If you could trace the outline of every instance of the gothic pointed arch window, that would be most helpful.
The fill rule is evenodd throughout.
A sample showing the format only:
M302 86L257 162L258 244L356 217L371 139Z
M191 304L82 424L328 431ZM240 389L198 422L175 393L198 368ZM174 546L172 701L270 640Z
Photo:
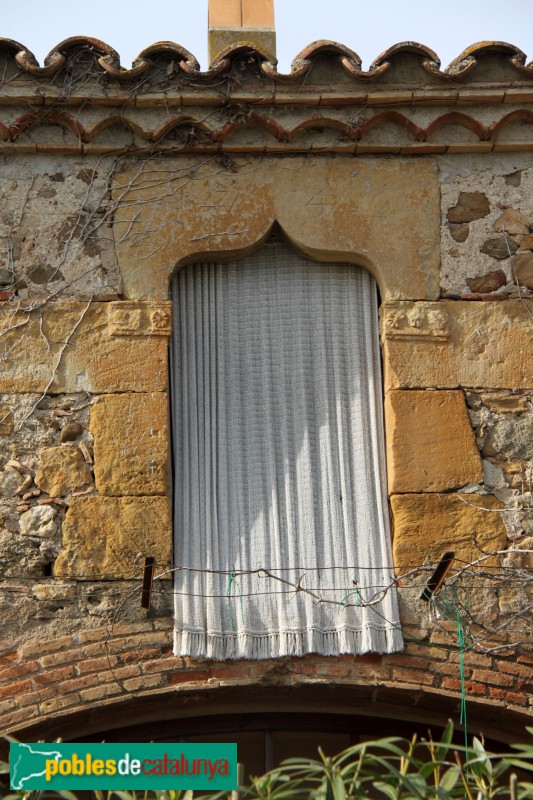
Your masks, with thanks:
M393 578L385 479L377 294L375 280L364 269L350 265L313 263L278 243L269 243L244 260L227 264L205 263L184 268L173 278L174 324L172 355L174 453L175 563L181 567L175 578L175 654L209 658L269 658L287 655L389 652L403 648ZM310 593L295 590L300 585Z

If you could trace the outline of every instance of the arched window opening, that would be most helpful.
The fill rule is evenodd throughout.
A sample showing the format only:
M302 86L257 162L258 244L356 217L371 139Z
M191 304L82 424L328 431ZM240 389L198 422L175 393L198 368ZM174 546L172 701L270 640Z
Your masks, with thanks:
M172 355L174 450L175 563L183 568L175 576L175 654L209 658L269 658L287 655L391 652L403 648L394 587L386 495L376 284L368 272L352 265L313 263L274 242L241 261L228 264L209 263L183 268L173 280L174 324Z

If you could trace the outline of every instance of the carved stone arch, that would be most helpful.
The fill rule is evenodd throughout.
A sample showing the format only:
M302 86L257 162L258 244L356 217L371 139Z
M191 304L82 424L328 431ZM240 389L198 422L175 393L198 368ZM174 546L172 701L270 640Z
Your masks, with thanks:
M439 190L433 165L423 161L404 163L376 159L355 161L297 156L283 161L267 155L249 164L243 157L223 155L218 159L183 156L178 167L172 162L147 162L139 175L132 166L116 176L115 197L119 200L114 219L116 249L126 299L165 299L168 295L168 282L176 267L205 260L241 258L254 251L265 239L276 220L290 246L315 261L359 264L369 270L378 282L383 300L436 300L439 293L439 239L440 223Z
M215 261L219 263L242 260L258 250L267 243L274 242L285 245L288 249L309 260L318 263L341 263L361 267L371 274L377 282L380 293L386 290L386 286L379 285L384 283L384 277L374 262L359 252L342 252L332 249L325 250L314 247L307 236L303 236L293 229L290 224L285 224L277 218L262 221L262 232L257 240L250 245L241 248L234 246L240 243L240 238L235 241L232 246L224 249L212 249L199 252L191 253L177 264L170 278L186 266L208 261Z

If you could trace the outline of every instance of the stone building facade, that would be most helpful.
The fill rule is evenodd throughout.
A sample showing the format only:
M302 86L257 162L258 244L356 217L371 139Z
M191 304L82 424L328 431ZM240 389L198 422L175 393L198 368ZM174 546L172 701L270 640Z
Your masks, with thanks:
M533 219L533 68L518 49L495 41L471 48L443 71L434 52L412 42L392 47L363 72L356 53L328 41L314 43L296 58L288 75L277 72L267 52L248 43L229 46L204 73L185 48L164 42L145 49L129 71L121 67L116 52L100 41L76 37L59 44L42 67L19 43L0 39L0 542L2 624L0 666L0 728L22 739L144 738L246 729L246 718L279 728L281 711L297 731L317 727L369 734L458 720L462 689L466 691L471 729L508 742L531 720L533 515L531 498ZM314 261L358 264L376 276L380 292L388 483L405 652L396 654L221 662L197 661L172 656L172 583L167 574L155 581L150 611L140 608L140 585L145 555L155 555L158 575L172 564L168 406L169 279L182 266L207 260L237 260L261 246L274 230L286 245ZM446 549L455 551L454 578L467 640L464 688L460 681L457 619L436 614L420 597L421 585Z

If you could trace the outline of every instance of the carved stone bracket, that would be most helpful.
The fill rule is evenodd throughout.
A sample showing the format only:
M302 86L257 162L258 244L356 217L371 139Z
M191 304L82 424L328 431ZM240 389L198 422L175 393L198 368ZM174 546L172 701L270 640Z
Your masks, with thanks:
M113 336L170 336L171 330L171 301L120 301L110 303L109 318L109 333Z
M383 337L389 339L411 339L419 341L447 341L449 337L449 322L447 310L440 303L423 301L415 302L409 301L392 302L382 306L382 312L381 328Z

